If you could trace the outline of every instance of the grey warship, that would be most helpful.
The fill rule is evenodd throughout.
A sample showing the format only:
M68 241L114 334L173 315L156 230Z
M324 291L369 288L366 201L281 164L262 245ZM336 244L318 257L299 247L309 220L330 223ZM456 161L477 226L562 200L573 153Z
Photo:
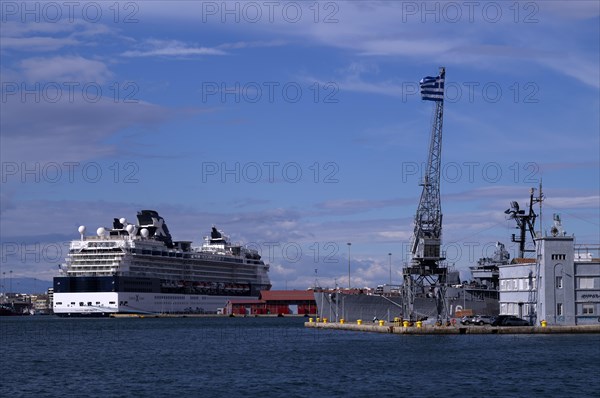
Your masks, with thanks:
M476 265L469 267L472 278L470 282L460 281L459 272L454 270L448 271L447 285L445 293L445 304L450 318L476 314L483 315L498 315L499 309L498 300L499 296L498 287L499 265L509 264L510 256L503 243L497 242L493 256L479 259ZM407 305L404 301L403 286L391 285L380 285L372 292L368 292L363 289L346 290L336 289L330 290L317 288L314 293L319 316L335 321L342 319L349 321L380 319L391 321L395 318L407 318L404 309ZM435 295L435 285L421 289L415 296L413 306L415 320L436 319L438 308Z

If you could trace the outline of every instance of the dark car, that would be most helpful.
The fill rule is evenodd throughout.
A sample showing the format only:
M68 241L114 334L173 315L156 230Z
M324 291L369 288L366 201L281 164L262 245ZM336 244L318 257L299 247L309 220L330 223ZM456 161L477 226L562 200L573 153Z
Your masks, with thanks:
M511 315L499 315L494 318L491 323L492 326L530 326L529 322L521 318Z

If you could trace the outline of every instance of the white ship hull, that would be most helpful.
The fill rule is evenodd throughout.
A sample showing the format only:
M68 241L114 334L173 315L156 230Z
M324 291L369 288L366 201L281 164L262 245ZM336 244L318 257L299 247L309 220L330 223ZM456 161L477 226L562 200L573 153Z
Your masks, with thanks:
M238 296L192 295L163 293L95 292L70 292L68 293L55 293L53 308L55 314L61 316L105 316L118 313L150 313L154 314L161 313L216 313L219 308L223 308L228 300L240 299Z

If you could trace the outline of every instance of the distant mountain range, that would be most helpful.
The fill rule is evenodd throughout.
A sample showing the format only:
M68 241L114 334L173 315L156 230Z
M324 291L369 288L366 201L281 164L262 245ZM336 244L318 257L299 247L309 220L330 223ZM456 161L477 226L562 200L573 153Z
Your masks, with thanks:
M0 280L0 291L3 293L16 293L35 294L39 294L46 293L48 288L52 287L53 283L52 281L43 280L32 278L12 278L12 279L7 276L6 278Z

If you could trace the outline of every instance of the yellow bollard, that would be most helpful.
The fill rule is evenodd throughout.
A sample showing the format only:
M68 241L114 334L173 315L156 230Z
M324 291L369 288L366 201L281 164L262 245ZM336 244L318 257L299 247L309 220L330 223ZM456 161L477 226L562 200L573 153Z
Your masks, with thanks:
M416 323L416 327L418 328L422 328L422 321L417 321Z
M341 318L343 319L340 319L340 324L344 324L345 323L345 319Z
M327 318L323 318L323 323L327 323L328 319Z
M379 326L384 326L385 321L383 320L379 320Z
M313 323L313 318L311 318L313 317L309 318L309 323Z
M409 322L407 321L403 321L403 327L405 327L405 328L409 326Z
M541 326L543 327L547 327L547 322L546 320L542 320L541 322Z
M320 319L318 316L316 319L317 324L319 321L320 323Z
M357 325L362 325L362 320L360 319L357 320Z

